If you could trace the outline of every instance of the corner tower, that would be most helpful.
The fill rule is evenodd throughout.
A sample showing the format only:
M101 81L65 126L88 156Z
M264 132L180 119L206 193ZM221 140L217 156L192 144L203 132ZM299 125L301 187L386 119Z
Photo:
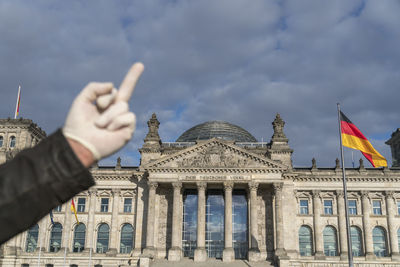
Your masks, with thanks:
M4 163L15 156L18 152L24 149L32 147L46 137L46 133L31 120L29 119L22 119L24 118L14 119L9 118L7 119L0 119L0 164Z

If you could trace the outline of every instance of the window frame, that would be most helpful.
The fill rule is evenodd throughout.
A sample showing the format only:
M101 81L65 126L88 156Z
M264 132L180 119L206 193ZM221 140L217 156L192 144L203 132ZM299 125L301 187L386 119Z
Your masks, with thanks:
M300 199L299 202L299 214L306 215L310 214L309 211L309 200L307 199ZM308 205L304 206L302 205L302 202L304 202Z
M3 146L4 142L4 138L1 134L0 136L0 148Z
M323 202L324 210L324 214L327 215L333 215L333 200L331 199L324 199ZM330 206L326 206L325 204L326 202L330 202Z
M126 213L132 213L132 207L133 199L131 198L124 198L123 212ZM128 204L125 202L128 200L130 200L130 203Z
M9 139L9 148L15 148L16 146L16 137L15 135L11 135Z
M307 225L302 225L299 229L298 235L299 247L299 252L300 256L311 256L314 254L313 241L313 232L311 228ZM300 235L302 234L301 232L303 228L306 229L307 229L309 235L309 239L307 243L305 242L301 242L301 236L304 237L307 235ZM306 244L311 247L310 248L308 251L307 247L303 247L305 249L302 249L302 245L302 244Z
M84 197L78 197L77 204L77 212L81 212L81 213L85 212L86 206L86 198ZM83 204L81 203L79 203L81 199L82 201L83 199ZM83 205L83 209L82 211L82 207Z
M106 197L102 197L100 200L100 212L105 213L109 212L109 206L110 202L109 199L111 198ZM107 200L107 204L105 204L104 205L103 200Z
M357 199L349 199L348 202L348 214L351 215L357 215L358 211L357 205L358 203L357 204ZM352 207L350 206L350 202L353 202L353 200L355 204L354 207ZM352 212L355 210L355 213Z
M75 253L82 253L85 248L86 238L86 225L82 223L80 223L76 225L74 229L73 237L72 252ZM75 244L77 240L82 241L83 239L83 246L76 249L75 248ZM79 237L78 239L77 237L77 233L83 233L83 238ZM78 227L82 227L82 226L84 227L83 231L81 230L77 232ZM79 244L81 244L80 242Z
M383 215L382 210L382 201L379 199L373 199L372 202L372 209L373 215ZM379 203L379 207L375 207L374 203L375 205L375 203ZM379 212L379 213L376 212L380 211Z

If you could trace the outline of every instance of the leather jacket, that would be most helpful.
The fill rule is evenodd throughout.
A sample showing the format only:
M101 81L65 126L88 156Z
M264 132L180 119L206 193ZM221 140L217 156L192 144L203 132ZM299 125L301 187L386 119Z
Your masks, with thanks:
M90 172L85 168L76 156L61 131L59 130L47 137L34 147L24 150L19 153L11 160L0 166L0 245L15 235L30 228L55 207L67 201L80 192L86 190L95 184Z

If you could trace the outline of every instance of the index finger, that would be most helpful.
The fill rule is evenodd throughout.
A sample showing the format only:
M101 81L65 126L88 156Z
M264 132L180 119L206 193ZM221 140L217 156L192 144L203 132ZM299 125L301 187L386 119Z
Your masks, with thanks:
M142 63L139 62L132 65L132 66L126 75L122 83L121 84L116 97L116 102L121 101L129 101L130 98L134 90L136 84L138 80L144 69L144 67Z

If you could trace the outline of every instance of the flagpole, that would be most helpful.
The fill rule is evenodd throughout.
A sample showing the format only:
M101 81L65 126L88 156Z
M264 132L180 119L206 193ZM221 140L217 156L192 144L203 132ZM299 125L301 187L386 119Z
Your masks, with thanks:
M40 261L42 246L43 238L45 238L40 236L39 241L39 246L38 261L38 267L40 267Z
M16 105L14 119L16 119L18 114L19 105L20 99L20 93L21 87L19 84L18 91L17 100Z
M346 177L344 161L344 155L342 141L342 131L341 127L340 110L340 105L341 104L337 103L338 116L339 132L340 139L341 159L343 178L343 187L344 195L345 209L346 227L347 237L348 249L348 253L349 267L353 267L353 262L352 247L351 236L349 220L348 211L347 189L346 181Z

